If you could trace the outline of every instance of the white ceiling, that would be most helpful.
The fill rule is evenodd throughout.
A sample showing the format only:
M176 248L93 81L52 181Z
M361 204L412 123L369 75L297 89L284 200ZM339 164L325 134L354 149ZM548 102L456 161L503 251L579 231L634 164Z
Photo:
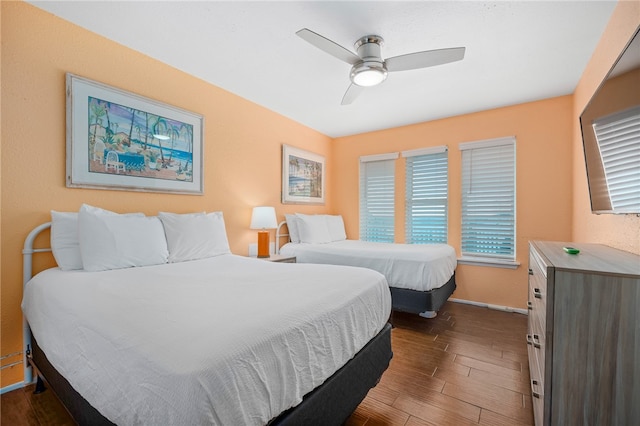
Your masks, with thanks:
M81 1L29 1L33 5L281 114L331 137L338 137L431 120L573 93L580 77L598 42L616 4L615 0L601 1L388 1L376 2L354 1L161 1ZM367 89L352 105L340 106L341 99L349 84L350 66L314 47L295 35L300 28L308 28L351 50L355 41L369 33L384 37L383 58L425 50L463 46L467 48L464 60L432 68L392 73L382 85Z

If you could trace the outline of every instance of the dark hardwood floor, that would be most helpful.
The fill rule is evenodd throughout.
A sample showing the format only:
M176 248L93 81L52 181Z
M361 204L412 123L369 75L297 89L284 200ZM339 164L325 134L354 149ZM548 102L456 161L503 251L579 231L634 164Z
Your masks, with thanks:
M425 319L412 314L395 313L393 319L392 343L394 358L378 385L370 391L366 398L348 420L346 426L402 425L407 426L442 425L533 425L533 419L527 362L526 329L526 316L515 313L509 313L468 305L447 302L435 319ZM73 421L50 390L35 396L31 386L3 394L0 400L1 425L73 425Z
M400 425L411 426L434 425L533 425L533 415L529 381L526 335L526 315L492 310L469 305L447 302L436 318L426 319L410 314L394 313L392 339L394 358L379 383L367 396L347 422L348 426Z

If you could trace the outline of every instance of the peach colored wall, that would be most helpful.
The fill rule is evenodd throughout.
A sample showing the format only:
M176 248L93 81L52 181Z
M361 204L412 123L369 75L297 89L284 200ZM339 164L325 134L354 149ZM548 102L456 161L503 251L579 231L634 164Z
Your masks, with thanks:
M3 355L22 350L20 301L22 296L21 258L20 253L26 234L36 225L49 219L49 210L76 211L83 202L120 212L142 211L154 215L160 210L179 212L223 210L232 252L246 255L249 244L256 241L256 232L248 229L252 206L267 204L275 206L281 220L285 212L331 212L330 193L325 206L284 206L280 203L281 183L281 145L288 144L327 156L328 189L331 183L330 138L212 85L62 20L23 2L2 2L2 179L1 184L2 208L1 345ZM204 154L205 160L205 196L159 194L101 190L71 189L65 187L65 75L66 71L202 114L205 118ZM22 380L22 366L2 370L1 387ZM3 360L3 365L21 359L16 357ZM39 266L52 263L39 260Z
M583 151L581 138L579 117L594 93L640 24L640 1L620 1L616 7L595 51L584 72L574 93L574 101L572 117L573 135L572 155L574 164L573 173L573 189L572 236L575 241L601 243L640 255L640 215L614 215L610 214L596 215L591 213Z
M335 139L333 143L333 162L336 169L341 171L339 180L333 180L332 200L344 217L348 237L358 238L358 200L359 156L377 154L443 145L449 147L449 243L460 253L460 217L461 196L460 192L461 154L458 148L458 143L516 135L517 259L522 265L516 270L464 265L458 265L456 298L498 305L522 308L526 307L527 289L528 241L534 239L569 240L571 233L571 143L572 137L571 118L572 104L571 95L481 112L403 127ZM396 169L396 242L404 242L404 158L399 158Z

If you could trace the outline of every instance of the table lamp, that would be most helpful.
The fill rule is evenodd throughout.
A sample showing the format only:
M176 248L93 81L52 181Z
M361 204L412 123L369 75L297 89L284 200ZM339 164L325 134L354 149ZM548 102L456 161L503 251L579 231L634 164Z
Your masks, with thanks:
M262 258L266 258L270 257L269 252L269 231L266 229L273 229L277 228L277 221L274 207L261 206L259 207L253 207L250 229L259 229L258 234L258 248L257 257Z

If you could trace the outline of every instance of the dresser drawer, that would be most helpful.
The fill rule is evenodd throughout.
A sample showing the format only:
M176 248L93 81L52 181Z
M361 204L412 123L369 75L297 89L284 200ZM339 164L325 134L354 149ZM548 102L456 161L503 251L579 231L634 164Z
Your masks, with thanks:
M535 328L540 339L544 340L544 336L546 328L547 296L547 283L545 273L545 267L540 264L536 256L531 253L529 261L528 298L528 303L530 319L536 325Z
M534 425L543 425L544 405L544 400L541 394L540 397L532 397L532 401L534 418ZM536 392L533 389L532 392Z
M534 320L540 323L542 330L545 330L546 324L546 300L542 292L538 286L537 288L535 283L530 280L529 287L528 302L529 314L530 320ZM536 292L536 288L541 291ZM536 295L541 295L537 298Z
M532 394L532 400L544 400L544 387L545 383L544 376L544 347L538 347L533 345L531 336L527 334L528 346L529 369L530 373L530 382Z
M533 294L534 298L542 302L546 302L547 294L547 279L542 266L538 264L533 256L530 258L529 273L529 285Z

